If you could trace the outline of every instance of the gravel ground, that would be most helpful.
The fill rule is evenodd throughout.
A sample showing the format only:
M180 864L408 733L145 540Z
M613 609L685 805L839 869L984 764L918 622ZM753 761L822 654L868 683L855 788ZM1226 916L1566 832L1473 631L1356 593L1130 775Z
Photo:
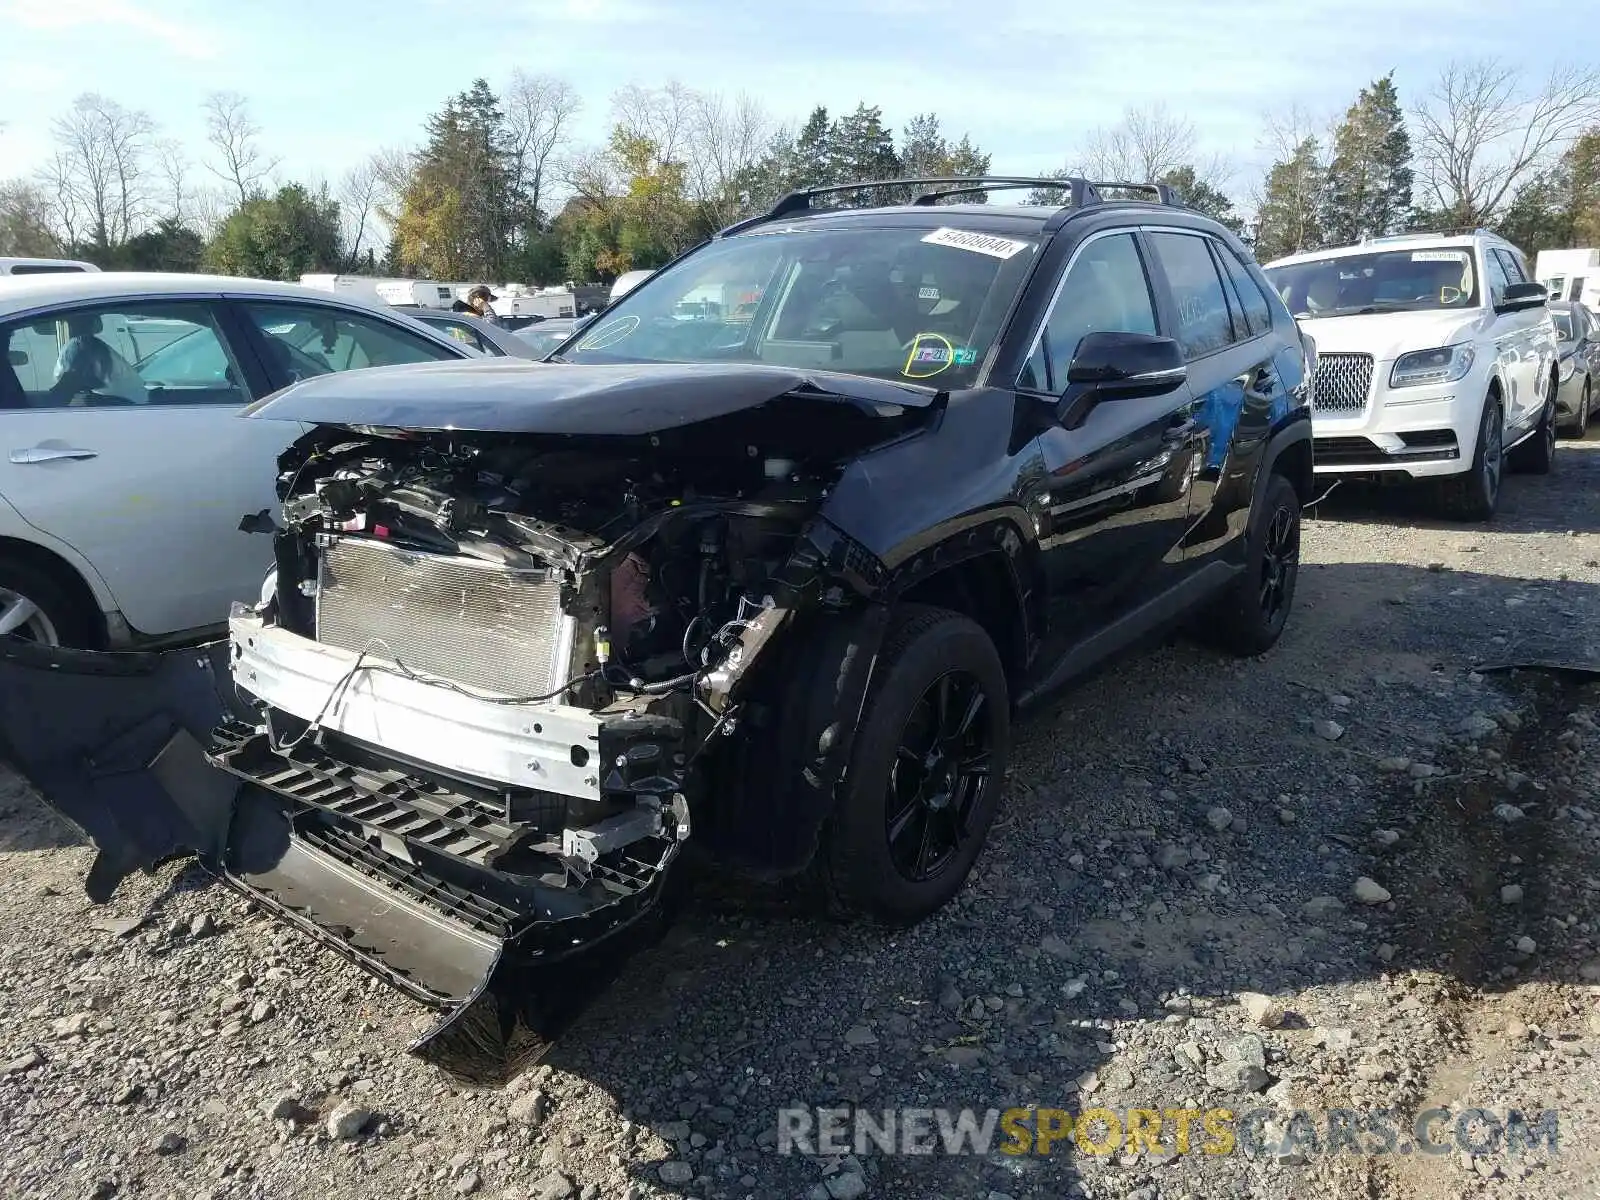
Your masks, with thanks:
M1563 446L1556 476L1510 478L1502 517L1491 527L1440 526L1381 496L1335 495L1308 524L1298 605L1282 645L1265 659L1239 664L1178 641L1117 666L1020 729L1006 808L971 882L951 908L909 932L827 925L725 885L702 885L665 941L640 957L550 1058L502 1091L464 1090L402 1052L429 1014L179 864L127 882L109 907L94 908L80 890L91 852L12 778L0 783L0 1194L33 1197L504 1197L508 1200L633 1197L1127 1197L1569 1197L1600 1187L1600 771L1600 690L1576 676L1495 669L1509 662L1600 659L1600 436ZM777 1110L783 1106L1274 1109L1262 1142L1225 1155L1121 1153L824 1158L776 1153ZM1560 1112L1560 1152L1405 1154L1318 1153L1289 1118L1294 1109L1393 1108L1406 1147L1411 1115L1435 1107Z

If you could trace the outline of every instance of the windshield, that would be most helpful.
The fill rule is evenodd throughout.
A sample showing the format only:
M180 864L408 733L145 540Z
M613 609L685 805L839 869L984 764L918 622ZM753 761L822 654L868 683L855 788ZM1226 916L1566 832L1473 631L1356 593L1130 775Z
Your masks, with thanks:
M1035 240L952 229L852 227L748 234L717 241L644 283L619 302L562 356L569 362L752 362L865 375L897 382L927 382L942 388L972 382L1038 249Z
M1559 341L1570 341L1575 340L1573 317L1571 313L1552 310L1552 317Z
M1302 319L1380 312L1468 309L1478 307L1478 287L1470 247L1446 249L1392 250L1313 260L1267 268L1265 273L1292 313Z

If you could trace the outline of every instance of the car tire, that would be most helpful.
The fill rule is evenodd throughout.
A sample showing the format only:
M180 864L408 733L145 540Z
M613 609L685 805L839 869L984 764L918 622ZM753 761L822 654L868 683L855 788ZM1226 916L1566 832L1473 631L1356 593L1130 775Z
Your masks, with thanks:
M1556 391L1553 383L1534 435L1514 449L1510 457L1510 465L1519 472L1538 475L1551 474L1555 468L1557 434L1556 425Z
M22 616L21 624L15 628L6 628L5 633L48 644L78 648L94 648L99 644L94 618L53 575L30 562L14 558L0 558L0 625L8 626Z
M836 915L866 916L891 924L911 924L933 913L957 894L981 849L1000 802L1010 744L1010 702L1004 666L992 641L980 626L962 614L929 606L905 605L893 616L859 726L838 805L825 827L815 866L828 909Z
M1225 651L1243 657L1255 657L1269 651L1280 639L1293 603L1299 564L1302 510L1299 495L1287 477L1275 472L1267 479L1261 501L1253 515L1247 543L1245 570L1209 610L1201 628L1203 638Z
M1504 466L1502 409L1498 396L1492 393L1486 399L1481 415L1473 460L1469 470L1442 480L1437 491L1438 508L1445 517L1453 520L1479 522L1492 520L1498 508Z
M1583 387L1574 421L1568 436L1575 440L1583 440L1586 436L1591 414L1591 381L1586 378Z

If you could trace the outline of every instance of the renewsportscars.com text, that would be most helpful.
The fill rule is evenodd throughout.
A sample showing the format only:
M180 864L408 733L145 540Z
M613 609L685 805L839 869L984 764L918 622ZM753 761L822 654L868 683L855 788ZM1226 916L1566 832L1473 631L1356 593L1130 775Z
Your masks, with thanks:
M1124 1151L1154 1155L1364 1155L1469 1153L1476 1156L1559 1150L1559 1114L1552 1109L1538 1112L1428 1109L1409 1117L1390 1109L1331 1109L1319 1112L1273 1110L1096 1108L1079 1111L1032 1106L990 1110L923 1108L867 1110L846 1107L788 1108L778 1110L777 1149L782 1154L823 1155L1048 1155L1054 1153L1114 1154Z

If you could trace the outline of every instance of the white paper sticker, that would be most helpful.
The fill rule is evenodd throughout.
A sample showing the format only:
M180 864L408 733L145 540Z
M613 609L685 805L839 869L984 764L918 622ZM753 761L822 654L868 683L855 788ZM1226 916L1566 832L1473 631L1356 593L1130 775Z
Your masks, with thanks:
M1464 250L1437 250L1435 251L1416 251L1412 253L1411 260L1415 262L1448 262L1465 263L1468 253Z
M940 291L937 287L931 286L922 286L919 291L919 299L924 300L939 300L941 297Z
M942 227L920 239L925 243L967 250L1002 259L1008 259L1028 248L1028 243L993 235Z

